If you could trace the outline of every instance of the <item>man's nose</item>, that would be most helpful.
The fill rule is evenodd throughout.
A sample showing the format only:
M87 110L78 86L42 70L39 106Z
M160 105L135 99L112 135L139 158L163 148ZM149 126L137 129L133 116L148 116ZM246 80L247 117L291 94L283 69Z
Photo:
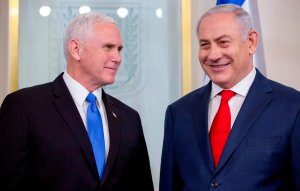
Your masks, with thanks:
M212 46L208 52L208 60L215 61L216 61L222 57L222 52L220 48L216 46Z
M112 61L117 62L115 63L120 63L121 61L121 51L117 50L114 50L111 55Z

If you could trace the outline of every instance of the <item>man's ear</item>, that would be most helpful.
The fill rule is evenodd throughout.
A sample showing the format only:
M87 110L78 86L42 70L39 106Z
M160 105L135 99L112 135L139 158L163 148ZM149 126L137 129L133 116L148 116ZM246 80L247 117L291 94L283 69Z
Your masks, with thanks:
M75 60L80 61L80 44L78 40L72 39L70 40L68 45L70 54Z
M253 55L256 51L258 44L259 37L258 33L254 30L253 30L251 31L250 32L248 38L249 50L249 54Z

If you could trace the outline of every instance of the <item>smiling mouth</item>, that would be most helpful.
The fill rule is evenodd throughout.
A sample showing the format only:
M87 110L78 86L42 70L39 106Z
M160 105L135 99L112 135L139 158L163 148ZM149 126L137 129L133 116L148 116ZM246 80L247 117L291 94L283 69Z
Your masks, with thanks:
M230 64L228 62L227 64L215 65L210 65L211 67L216 68L221 68L226 66Z

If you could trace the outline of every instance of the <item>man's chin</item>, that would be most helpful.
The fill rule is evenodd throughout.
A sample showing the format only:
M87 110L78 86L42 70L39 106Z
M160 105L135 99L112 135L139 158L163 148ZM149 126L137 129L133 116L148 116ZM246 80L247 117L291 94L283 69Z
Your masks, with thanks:
M106 80L103 84L105 84L102 86L111 85L115 83L115 79L108 79L110 80Z
M225 89L229 88L227 86L229 85L228 80L223 79L225 78L214 77L216 76L210 78L212 82L221 87Z

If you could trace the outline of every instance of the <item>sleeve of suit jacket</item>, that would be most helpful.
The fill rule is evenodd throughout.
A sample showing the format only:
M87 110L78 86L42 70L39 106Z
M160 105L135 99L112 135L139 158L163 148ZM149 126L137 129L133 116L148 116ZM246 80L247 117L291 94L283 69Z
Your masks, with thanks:
M291 145L291 162L292 180L293 190L300 190L300 110L295 121L294 130L292 134Z
M161 163L160 182L160 191L171 191L182 190L183 188L182 182L176 163L175 156L174 135L174 129L172 118L172 112L171 107L170 105L167 109L166 113L165 122L164 139L163 146Z
M7 96L2 105L0 111L0 170L0 190L14 190L16 185L21 185L26 183L26 177L22 177L28 165L29 155L29 145L30 143L28 137L29 135L27 127L26 114L23 109L21 101L14 94Z

